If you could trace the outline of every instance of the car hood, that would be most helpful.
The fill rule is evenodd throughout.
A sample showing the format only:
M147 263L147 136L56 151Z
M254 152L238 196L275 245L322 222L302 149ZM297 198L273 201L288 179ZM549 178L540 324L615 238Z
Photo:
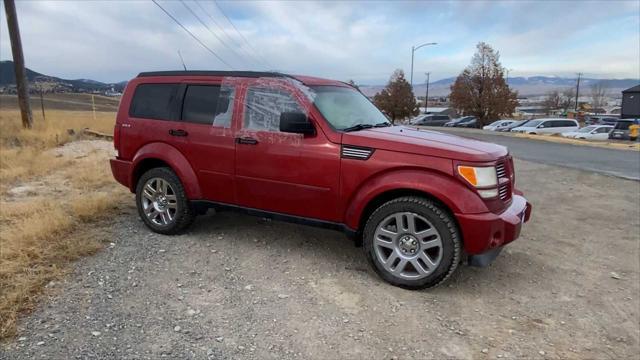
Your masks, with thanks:
M459 136L447 134L429 130L425 130L404 126L384 127L344 133L342 143L346 145L362 146L385 150L448 158L456 160L480 162L493 161L507 155L508 151L506 147L490 143L483 142Z

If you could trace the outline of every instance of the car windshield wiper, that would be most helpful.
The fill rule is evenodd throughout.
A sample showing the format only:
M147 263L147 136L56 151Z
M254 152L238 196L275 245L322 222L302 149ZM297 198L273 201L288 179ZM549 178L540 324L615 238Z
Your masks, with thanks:
M360 123L362 124L357 124L346 128L342 130L346 132L357 131L365 129L373 128L375 126L371 124L364 124Z
M373 126L377 128L382 127L386 127L391 126L391 123L387 122L380 122L382 123L378 123Z
M348 132L355 131L372 128L387 127L392 125L388 122L382 122L374 125L370 124L362 124L364 123L357 124L347 128L343 129L343 131Z

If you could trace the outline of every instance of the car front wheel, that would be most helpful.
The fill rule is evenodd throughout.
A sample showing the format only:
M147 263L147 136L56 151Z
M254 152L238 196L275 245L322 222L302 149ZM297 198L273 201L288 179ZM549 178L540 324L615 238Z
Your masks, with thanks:
M433 201L419 197L402 197L387 202L374 211L366 223L364 231L364 248L367 257L377 274L390 284L409 289L421 289L435 286L446 280L456 269L461 257L461 243L457 227L451 215Z
M183 186L178 177L170 168L155 168L148 171L141 176L137 184L136 191L136 201L139 214L144 223L155 232L163 234L175 234L179 233L192 223L195 217L195 213L191 207L188 200Z

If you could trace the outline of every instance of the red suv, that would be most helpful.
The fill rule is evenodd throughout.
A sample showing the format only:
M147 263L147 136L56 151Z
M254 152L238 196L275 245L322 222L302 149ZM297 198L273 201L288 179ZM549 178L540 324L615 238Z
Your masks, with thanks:
M465 256L472 265L486 265L497 256L503 246L518 238L522 224L530 218L531 206L515 187L513 161L505 147L411 127L395 126L359 91L342 82L311 77L258 72L171 71L142 73L128 83L120 104L114 134L117 157L110 162L115 179L134 192L140 217L151 230L164 234L177 234L208 208L238 210L254 215L339 230L361 243L374 270L385 280L394 285L414 289L435 286L449 277Z

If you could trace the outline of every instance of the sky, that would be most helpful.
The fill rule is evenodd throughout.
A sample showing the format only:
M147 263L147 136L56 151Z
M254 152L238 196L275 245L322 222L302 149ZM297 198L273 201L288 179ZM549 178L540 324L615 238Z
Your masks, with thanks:
M438 44L417 49L414 59L414 82L424 82L426 72L430 72L432 81L455 76L468 65L478 42L485 41L500 53L503 66L509 70L509 76L530 76L537 75L574 77L578 71L595 78L640 78L640 0L622 1L427 1L414 2L384 1L369 2L349 1L315 2L291 1L281 2L259 1L176 1L158 0L159 4L181 23L211 51L207 50L150 0L144 1L15 1L27 67L38 72L67 79L88 78L105 82L117 82L130 79L142 71L182 69L178 49L189 70L272 70L344 80L353 79L359 84L371 85L384 84L395 69L402 69L409 76L412 46L434 41ZM0 17L0 60L11 60L11 52L5 16Z

